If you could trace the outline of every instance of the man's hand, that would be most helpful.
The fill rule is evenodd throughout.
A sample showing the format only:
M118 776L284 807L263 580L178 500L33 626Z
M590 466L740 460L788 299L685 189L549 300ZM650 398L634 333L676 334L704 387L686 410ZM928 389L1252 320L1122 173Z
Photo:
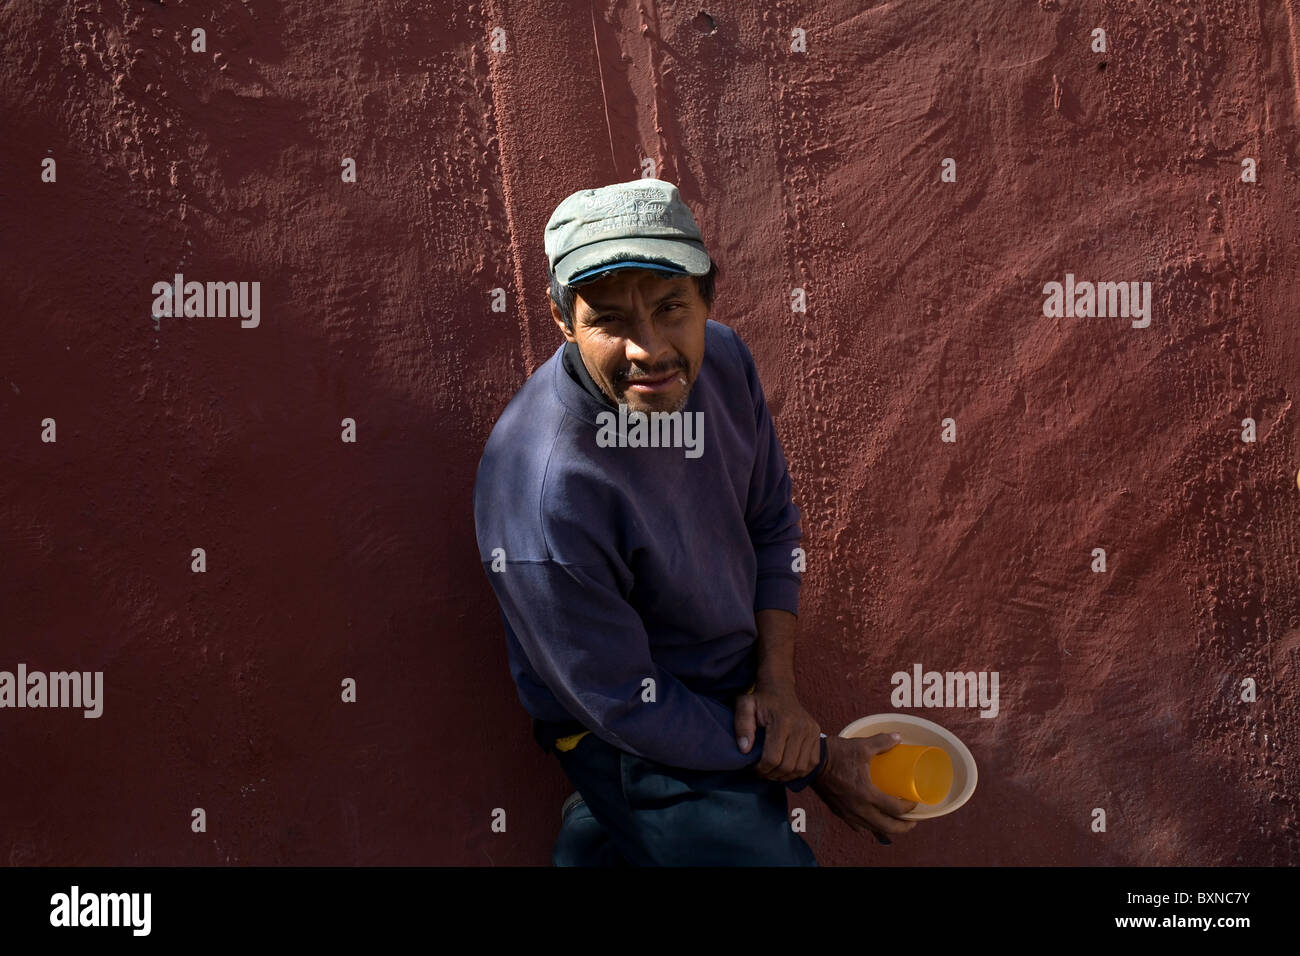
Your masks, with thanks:
M883 733L866 738L828 737L827 763L811 786L831 810L857 832L873 832L881 843L889 843L888 836L909 832L917 822L898 819L902 814L910 812L917 806L916 802L905 800L883 793L870 782L869 763L872 756L890 749L898 742L892 735Z
M766 728L762 757L754 769L765 779L787 782L811 773L817 766L820 756L820 730L818 724L799 702L792 686L787 684L764 685L761 681L753 693L737 697L735 709L735 729L738 745L742 753L749 753L754 741L758 725Z

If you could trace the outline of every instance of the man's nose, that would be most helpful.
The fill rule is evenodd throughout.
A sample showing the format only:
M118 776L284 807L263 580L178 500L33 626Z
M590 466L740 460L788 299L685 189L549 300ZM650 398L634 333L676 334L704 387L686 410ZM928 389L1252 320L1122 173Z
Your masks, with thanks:
M628 361L644 368L651 368L667 359L671 350L667 348L667 340L650 317L645 314L640 314L634 327L627 339L625 354Z

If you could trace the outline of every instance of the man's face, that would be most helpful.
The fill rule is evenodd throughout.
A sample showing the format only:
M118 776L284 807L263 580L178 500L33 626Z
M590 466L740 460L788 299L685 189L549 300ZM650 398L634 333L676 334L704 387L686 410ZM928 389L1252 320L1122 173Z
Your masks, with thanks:
M615 403L626 403L631 411L682 411L703 361L708 310L692 276L670 276L647 269L628 268L616 270L590 282L578 285L573 332L566 329L557 306L551 302L552 315L568 341L576 342L589 375Z

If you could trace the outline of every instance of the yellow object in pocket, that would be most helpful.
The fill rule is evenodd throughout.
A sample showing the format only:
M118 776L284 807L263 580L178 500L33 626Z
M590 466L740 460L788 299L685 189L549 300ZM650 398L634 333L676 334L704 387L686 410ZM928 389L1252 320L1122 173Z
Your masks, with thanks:
M591 731L584 731L580 733L567 736L556 740L555 745L556 749L563 752L567 752L576 747L581 738Z

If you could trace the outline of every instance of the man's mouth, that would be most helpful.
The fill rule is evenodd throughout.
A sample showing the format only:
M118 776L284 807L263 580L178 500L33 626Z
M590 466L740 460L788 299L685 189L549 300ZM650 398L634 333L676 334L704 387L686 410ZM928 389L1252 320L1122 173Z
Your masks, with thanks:
M669 390L677 384L679 378L684 377L684 372L680 369L675 369L661 376L653 377L643 377L635 379L626 379L628 390L646 394L662 393Z

